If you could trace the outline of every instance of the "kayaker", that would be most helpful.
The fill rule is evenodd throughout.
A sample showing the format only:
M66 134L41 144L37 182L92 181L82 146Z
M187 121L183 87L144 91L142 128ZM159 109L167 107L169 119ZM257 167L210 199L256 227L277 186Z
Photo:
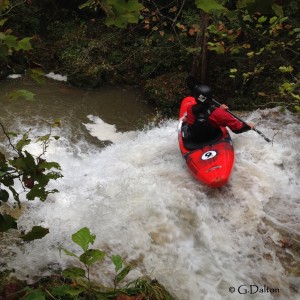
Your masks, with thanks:
M219 107L214 107L212 103L212 92L209 86L200 84L196 84L192 91L192 96L195 100L196 104L189 106L187 110L187 115L185 120L188 124L188 138L195 142L205 142L217 138L222 135L221 127L229 127L231 131L238 134L250 130L256 126L251 122L244 123L238 120L225 110L229 109L224 103Z

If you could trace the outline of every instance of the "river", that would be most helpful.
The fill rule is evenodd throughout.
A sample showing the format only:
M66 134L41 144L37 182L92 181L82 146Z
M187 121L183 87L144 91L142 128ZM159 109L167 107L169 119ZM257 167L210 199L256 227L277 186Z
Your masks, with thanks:
M177 139L177 120L169 119L154 125L155 112L146 105L135 89L120 87L106 87L95 90L81 90L50 79L42 86L37 86L24 78L0 82L1 120L10 130L21 131L32 128L32 134L39 134L47 129L42 120L61 118L63 127L55 129L60 140L52 142L46 154L48 160L61 163L64 177L52 183L50 187L58 189L59 193L50 195L45 204L38 201L30 202L19 219L20 229L27 231L34 225L41 225L49 228L50 232L45 238L29 243L9 244L4 238L0 242L0 268L14 268L19 278L32 281L66 266L73 259L60 254L58 248L62 246L70 250L79 251L71 242L71 235L83 227L88 227L97 237L93 247L121 255L126 261L136 266L128 278L135 278L147 274L156 279L180 300L267 299L300 299L300 194L299 117L287 111L282 113L279 108L260 110L242 115L246 120L253 121L264 134L273 140L269 144L254 131L238 135L232 134L236 155L234 168L229 183L224 187L213 190L198 183L191 176L179 151ZM24 100L10 101L6 94L14 88L27 88L36 93L36 101L28 103ZM111 285L111 274L101 265L92 272L95 279ZM39 153L40 148L36 143L28 147L31 152Z

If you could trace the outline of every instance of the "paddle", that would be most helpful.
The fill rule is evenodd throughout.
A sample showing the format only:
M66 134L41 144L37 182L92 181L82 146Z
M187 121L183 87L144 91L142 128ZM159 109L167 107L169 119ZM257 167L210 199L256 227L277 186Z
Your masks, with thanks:
M264 141L271 142L271 140L265 136L262 132L255 128L252 128L252 130L253 130L263 137L266 140ZM230 111L228 109L227 112L231 114L234 117L240 121L245 124L247 124L246 122L235 115ZM221 104L215 100L213 98L212 101L219 106L221 106Z

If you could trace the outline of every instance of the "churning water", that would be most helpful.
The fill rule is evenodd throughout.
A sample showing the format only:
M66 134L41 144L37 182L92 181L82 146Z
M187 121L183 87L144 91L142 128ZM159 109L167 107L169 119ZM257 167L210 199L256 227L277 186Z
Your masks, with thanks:
M107 146L101 147L83 136L74 141L68 128L58 129L59 140L52 143L46 155L48 160L60 162L64 177L51 184L51 188L57 188L60 192L50 196L46 203L34 202L29 204L19 220L19 227L27 232L33 225L41 225L49 228L50 232L46 237L28 244L8 245L2 246L0 261L7 268L14 268L20 278L49 274L54 270L66 266L72 259L64 255L60 256L58 248L62 246L76 252L79 248L71 244L71 235L83 227L88 227L97 237L93 246L121 256L128 262L136 265L130 279L147 274L156 279L180 300L259 299L300 299L300 194L299 117L288 112L282 113L277 108L246 114L245 119L254 121L260 130L274 142L268 143L255 132L249 132L239 135L232 134L236 154L235 165L231 178L227 186L214 190L208 188L195 181L189 173L178 148L176 120L169 120L143 130L117 131L115 124L106 122L96 114L86 115L83 128L87 134L102 141L112 141ZM94 278L110 284L111 277L107 269L100 265L93 271ZM38 145L33 145L29 151L38 151ZM41 128L33 128L37 134Z

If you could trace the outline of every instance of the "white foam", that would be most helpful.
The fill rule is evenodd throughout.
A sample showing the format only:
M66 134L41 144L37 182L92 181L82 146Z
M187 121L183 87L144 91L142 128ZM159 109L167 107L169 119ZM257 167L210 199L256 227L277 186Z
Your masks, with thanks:
M20 74L11 74L7 76L7 78L12 79L22 78L21 77L23 76Z
M85 126L92 136L97 137L99 140L104 141L110 141L114 143L122 141L127 140L136 136L136 132L132 131L123 133L124 132L118 132L115 125L111 125L107 123L106 123L100 118L96 116L90 115L86 116L92 123L83 124L85 125Z
M53 73L55 72L51 72L47 74L46 73L45 77L53 79L58 81L62 81L66 82L67 80L67 76L62 75L58 74Z
M235 166L229 184L221 189L213 190L203 186L192 178L180 153L177 140L177 121L170 120L155 128L134 133L130 138L119 134L113 125L105 124L99 117L89 116L92 124L85 124L91 134L102 140L110 140L115 143L103 149L91 145L89 149L78 153L76 145L65 146L66 140L51 143L48 154L50 160L59 162L63 169L64 178L52 183L50 187L58 188L61 193L51 195L45 203L34 201L20 220L21 229L27 230L34 225L42 225L50 228L50 233L44 239L18 247L14 246L6 247L1 251L15 253L15 257L4 258L9 268L14 268L19 277L26 278L27 274L47 274L53 262L63 265L73 260L67 256L60 257L57 248L61 245L70 250L79 251L71 242L71 235L85 225L97 236L94 246L122 256L129 262L134 261L139 262L131 278L147 274L157 279L180 300L214 299L299 299L288 287L293 284L299 287L299 277L289 277L276 255L276 249L270 246L281 238L281 230L299 234L300 192L298 180L300 163L297 147L300 138L297 134L299 124L296 116L288 114L277 114L275 109L261 112L255 112L252 116L260 129L270 138L279 130L274 139L274 144L266 143L255 131L233 136L236 155ZM254 285L280 289L280 294L262 293L243 295L228 292L230 286L237 288L243 285ZM111 283L111 277L105 280L102 273L103 268L100 264L92 274L103 282ZM69 151L76 146L76 154Z
M45 74L45 77L59 81L63 81L66 82L67 80L67 76L62 75L58 74L53 73L55 72L51 72L47 74ZM11 74L6 77L10 79L15 79L23 77L22 76L22 74Z

